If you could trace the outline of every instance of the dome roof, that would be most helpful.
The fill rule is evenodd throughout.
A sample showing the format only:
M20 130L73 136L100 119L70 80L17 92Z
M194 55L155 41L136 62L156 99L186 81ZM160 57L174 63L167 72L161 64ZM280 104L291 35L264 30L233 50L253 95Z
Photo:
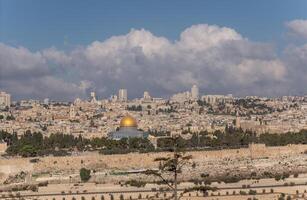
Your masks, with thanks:
M120 127L137 127L137 123L136 121L132 116L128 115L123 118L122 119L120 122Z

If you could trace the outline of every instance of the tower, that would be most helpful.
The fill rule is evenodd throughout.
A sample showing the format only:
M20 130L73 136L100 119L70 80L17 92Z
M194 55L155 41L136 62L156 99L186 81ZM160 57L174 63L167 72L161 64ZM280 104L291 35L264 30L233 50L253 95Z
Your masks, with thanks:
M77 115L76 114L75 108L73 104L71 104L70 107L70 112L69 110L70 118L71 119L75 119L73 118Z
M193 100L197 100L199 97L199 90L197 86L195 85L193 85L191 89L191 99Z
M91 102L95 103L97 100L96 101L96 96L95 92L91 92L90 94L91 98Z
M0 90L0 108L3 108L10 107L11 103L11 95L5 92L1 92Z
M127 89L120 89L118 95L118 100L122 102L128 101L127 100Z

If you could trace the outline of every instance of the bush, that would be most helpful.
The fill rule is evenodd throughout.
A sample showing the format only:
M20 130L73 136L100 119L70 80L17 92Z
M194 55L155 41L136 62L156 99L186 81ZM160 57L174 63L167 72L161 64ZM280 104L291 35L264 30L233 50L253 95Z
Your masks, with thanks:
M240 191L239 194L242 195L246 195L248 194L244 191Z
M275 175L275 180L278 181L280 181L282 179L282 175L278 174Z
M83 182L87 182L91 177L90 172L91 174L91 171L85 168L81 168L80 171L80 177L82 181Z
M236 183L240 181L242 179L239 177L235 176L231 176L229 177L225 177L221 180L225 183Z
M40 187L44 187L48 186L48 181L43 181L45 182L39 182L38 185Z
M255 190L249 190L248 194L251 195L256 195L257 193L257 191Z
M126 181L125 184L125 185L129 185L135 187L145 187L146 186L146 182L134 180L128 180L130 181Z

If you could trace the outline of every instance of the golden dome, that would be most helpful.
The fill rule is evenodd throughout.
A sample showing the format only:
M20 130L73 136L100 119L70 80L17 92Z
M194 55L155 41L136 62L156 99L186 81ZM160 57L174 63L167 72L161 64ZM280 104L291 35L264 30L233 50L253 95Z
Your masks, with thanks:
M122 119L120 122L120 127L137 127L137 123L136 121L132 116L128 115L123 118Z

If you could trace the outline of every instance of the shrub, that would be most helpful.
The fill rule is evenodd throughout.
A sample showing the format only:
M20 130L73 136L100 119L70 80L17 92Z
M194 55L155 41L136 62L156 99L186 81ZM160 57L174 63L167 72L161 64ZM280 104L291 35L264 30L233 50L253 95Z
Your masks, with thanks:
M83 182L87 182L91 177L90 172L91 174L91 171L85 168L81 168L80 171L80 177L82 181Z
M255 190L249 190L248 194L251 195L256 195L257 193L257 191Z
M128 180L130 181L126 181L125 184L125 185L129 185L135 187L145 187L146 186L146 182L134 180Z
M278 174L275 175L275 180L278 181L280 181L282 179L282 175Z

